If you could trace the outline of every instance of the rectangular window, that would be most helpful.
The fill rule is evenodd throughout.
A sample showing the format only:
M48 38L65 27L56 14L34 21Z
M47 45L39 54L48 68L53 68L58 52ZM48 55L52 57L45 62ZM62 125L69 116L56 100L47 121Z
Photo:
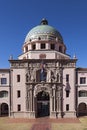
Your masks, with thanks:
M66 91L66 97L69 97L69 91Z
M87 97L87 91L79 91L79 97Z
M20 75L17 75L17 82L20 82Z
M80 77L80 84L86 84L86 77Z
M1 78L1 85L6 84L7 84L7 78Z
M34 43L32 46L32 50L35 50L36 49L36 45Z
M69 82L69 74L66 74L66 82Z
M26 48L26 52L28 52L28 46L26 46L25 50Z
M19 103L17 106L17 111L21 111L21 105Z
M69 104L66 104L66 111L69 111Z
M41 49L45 49L45 43L42 43L41 45Z
M17 92L17 98L21 97L21 94L19 89Z
M62 52L62 46L59 46L59 52Z
M51 44L51 49L54 50L55 48L55 44Z

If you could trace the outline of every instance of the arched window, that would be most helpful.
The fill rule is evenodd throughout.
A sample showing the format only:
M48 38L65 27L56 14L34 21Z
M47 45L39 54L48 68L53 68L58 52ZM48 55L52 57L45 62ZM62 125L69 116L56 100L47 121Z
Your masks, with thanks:
M8 97L8 91L0 91L0 98Z
M79 91L79 97L87 97L87 91Z
M28 46L26 46L25 50L26 48L26 52L28 52Z
M62 52L62 46L59 46L59 52Z

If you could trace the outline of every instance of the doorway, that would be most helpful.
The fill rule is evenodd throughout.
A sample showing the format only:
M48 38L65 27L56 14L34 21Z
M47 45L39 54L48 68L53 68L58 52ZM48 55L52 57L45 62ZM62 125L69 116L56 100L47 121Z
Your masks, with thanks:
M1 116L8 116L9 112L8 104L4 103L2 103L1 106Z
M87 108L86 103L83 102L79 104L78 107L78 116L87 116Z
M43 117L51 115L50 114L50 102L49 104L50 100L49 102L50 97L49 99L49 93L44 91L42 91L38 93L37 96L36 110L36 117Z

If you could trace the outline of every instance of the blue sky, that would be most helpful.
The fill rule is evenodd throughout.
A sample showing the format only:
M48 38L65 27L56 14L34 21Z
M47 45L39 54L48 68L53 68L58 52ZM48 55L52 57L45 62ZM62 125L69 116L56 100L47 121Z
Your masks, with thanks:
M0 68L6 68L10 67L10 65L8 61L11 54L15 60L22 52L22 47L26 36L30 29L31 29L39 24L42 18L46 18L51 26L55 27L61 34L63 36L64 42L67 47L67 54L71 55L71 58L73 58L73 55L76 54L78 60L77 65L77 67L87 67L87 58L86 60L87 52L87 0L0 0Z

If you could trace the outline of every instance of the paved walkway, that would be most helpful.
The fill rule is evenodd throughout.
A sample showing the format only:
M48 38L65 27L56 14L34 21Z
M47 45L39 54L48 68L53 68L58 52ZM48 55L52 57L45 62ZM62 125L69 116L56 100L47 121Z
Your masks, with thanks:
M51 130L51 124L54 123L80 123L79 119L77 118L65 118L57 119L43 118L38 118L37 120L36 118L36 123L34 123L31 129L32 130Z
M47 117L43 118L37 118L36 121L37 123L33 125L34 126L30 129L32 130L51 130L51 123L49 118Z
M47 123L42 123L44 124L37 123L39 124L34 124L31 129L32 130L51 130L51 125Z
M54 123L80 123L80 122L79 118L65 118L55 119L51 119L47 117L43 118L32 119L22 118L9 118L8 123L33 123L31 130L51 130L51 124Z
M38 118L34 119L22 118L10 118L6 121L9 123L30 123L31 122L35 124L38 123L42 123L40 124L47 123L80 123L80 122L79 118L60 118L56 119L54 118L50 119L49 117L45 118L47 117L43 118Z

